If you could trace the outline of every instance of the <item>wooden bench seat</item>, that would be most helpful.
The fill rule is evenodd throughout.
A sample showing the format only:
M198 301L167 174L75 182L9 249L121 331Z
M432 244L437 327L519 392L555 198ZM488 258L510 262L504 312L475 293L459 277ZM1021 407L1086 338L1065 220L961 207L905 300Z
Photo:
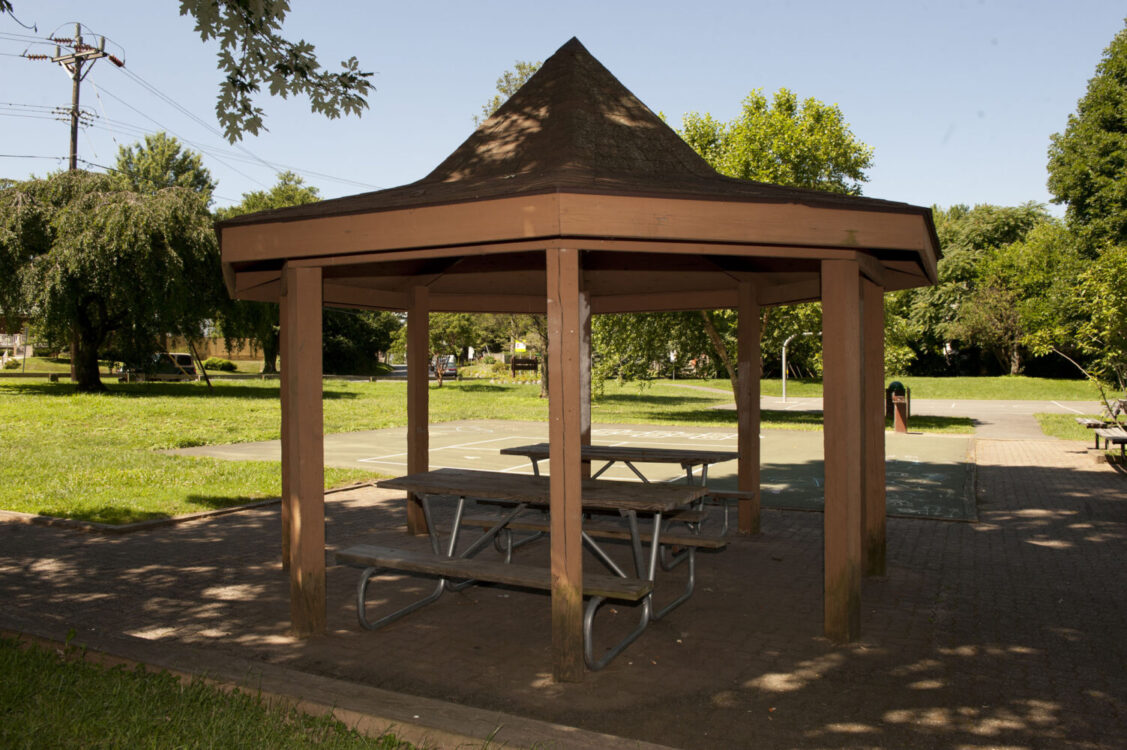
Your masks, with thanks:
M1112 442L1120 446L1122 457L1127 451L1127 430L1120 427L1113 427L1111 428L1100 428L1095 430L1096 440L1096 447L1099 448L1099 441L1102 437L1104 441L1104 448L1107 449Z
M456 591L478 582L488 582L546 591L552 588L550 571L547 567L515 564L472 558L449 558L426 551L422 552L361 544L339 551L336 555L336 562L363 568L357 588L357 615L360 623L365 629L376 630L434 602L446 591ZM649 580L601 574L585 573L583 577L583 594L587 599L582 628L585 664L593 671L600 670L631 643L641 635L654 617L652 599L653 583ZM404 572L437 577L436 587L430 594L373 621L366 616L367 589L373 577L388 572ZM595 656L593 629L596 611L605 600L638 602L639 619L637 625L599 658Z
M475 580L541 590L551 590L550 572L547 567L506 563L494 560L451 558L431 553L369 545L355 545L337 553L336 559L340 563L362 568L380 568L461 580ZM620 600L639 601L652 591L652 582L635 578L623 578L611 575L584 573L584 595Z
M1079 424L1089 429L1094 429L1106 427L1115 423L1106 420L1088 417L1076 417L1075 421Z
M724 538L686 533L676 533L664 528L660 537L660 544L718 550L725 548L728 542ZM583 531L588 533L592 538L630 541L631 536L628 528L620 523L601 521L588 521L583 524ZM547 533L549 529L549 521L529 518L511 521L506 528L514 531ZM496 516L488 515L462 517L462 525L488 529L496 525L500 519ZM679 517L673 520L684 520Z

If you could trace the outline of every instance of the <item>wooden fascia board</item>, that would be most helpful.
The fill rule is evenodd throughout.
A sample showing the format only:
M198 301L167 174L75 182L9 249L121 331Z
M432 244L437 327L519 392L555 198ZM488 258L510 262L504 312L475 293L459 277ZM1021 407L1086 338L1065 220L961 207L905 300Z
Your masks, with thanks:
M221 243L224 263L329 256L408 248L445 247L559 235L558 194L545 194L500 199L289 221L229 226L221 229Z
M560 197L559 226L563 236L606 236L650 239L830 247L858 249L901 249L925 253L927 248L925 223L921 214L814 207L793 203L740 202L563 193Z
M259 224L238 225L221 228L223 264L273 259L308 259L410 249L437 248L441 252L492 243L523 243L535 238L546 238L554 246L584 243L583 249L594 249L608 237L665 242L710 245L710 252L746 253L750 246L763 246L763 251L803 248L817 252L827 249L905 249L921 254L925 267L934 266L936 255L924 217L918 213L836 209L795 204L697 200L569 193L546 194ZM487 247L486 252L506 252L503 247ZM683 247L670 247L669 252L685 252ZM715 245L734 245L729 251Z

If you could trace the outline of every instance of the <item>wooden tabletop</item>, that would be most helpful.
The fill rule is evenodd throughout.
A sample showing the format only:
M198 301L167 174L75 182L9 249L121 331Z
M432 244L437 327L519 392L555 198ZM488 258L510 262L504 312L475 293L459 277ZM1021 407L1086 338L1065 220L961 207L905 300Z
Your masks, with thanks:
M624 461L644 463L677 463L683 466L692 466L723 462L738 459L738 451L649 448L626 446L589 445L582 447L582 459L589 460ZM549 458L549 443L538 443L527 445L500 449L500 454L525 456L537 460Z
M537 506L547 506L549 502L549 478L497 472L446 468L378 481L377 487L403 490L418 494L438 494L523 502ZM632 510L646 512L668 512L700 498L706 490L699 486L674 485L665 483L649 484L599 479L584 479L582 485L582 504L584 509L601 510Z

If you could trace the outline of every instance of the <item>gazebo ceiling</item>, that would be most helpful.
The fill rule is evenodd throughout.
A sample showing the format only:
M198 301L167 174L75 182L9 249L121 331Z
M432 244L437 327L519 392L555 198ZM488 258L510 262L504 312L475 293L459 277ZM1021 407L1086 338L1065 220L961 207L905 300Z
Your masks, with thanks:
M939 250L929 209L888 201L770 185L722 177L594 58L573 38L548 59L535 75L428 176L407 186L238 217L218 224L228 285L233 297L272 301L278 298L283 263L323 267L325 304L404 310L409 288L425 283L434 311L543 312L546 246L583 249L583 276L594 313L735 306L737 283L750 279L758 288L759 304L782 304L820 297L819 261L836 258L861 260L866 273L890 290L934 283Z

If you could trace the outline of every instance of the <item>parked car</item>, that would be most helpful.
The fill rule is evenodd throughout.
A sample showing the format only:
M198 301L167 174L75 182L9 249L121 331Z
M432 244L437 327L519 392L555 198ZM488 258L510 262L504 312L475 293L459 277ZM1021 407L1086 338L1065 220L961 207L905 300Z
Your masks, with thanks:
M441 368L441 373L443 378L457 378L457 367L455 355L438 355L430 362L429 372L430 376L435 377L438 370L437 368Z
M191 355L186 353L162 353L153 354L151 362L142 369L123 369L121 381L180 381L199 380L199 375Z

